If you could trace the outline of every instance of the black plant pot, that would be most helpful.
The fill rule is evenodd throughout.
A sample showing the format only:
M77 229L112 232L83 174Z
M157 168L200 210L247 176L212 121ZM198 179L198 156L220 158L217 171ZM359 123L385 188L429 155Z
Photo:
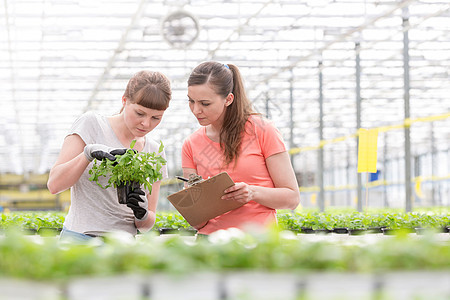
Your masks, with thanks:
M399 233L399 230L397 229L396 229L387 228L383 229L383 234L386 235L394 235Z
M362 235L367 233L367 229L363 228L357 228L353 229L348 229L349 234L352 235Z
M340 228L334 228L333 231L334 233L339 234L348 234L348 228L342 227L338 227Z
M168 228L160 228L159 230L161 235L164 234L178 234L180 233L178 229Z
M127 194L129 194L133 189L141 187L139 183L135 181L130 181L132 182L128 182L120 184L117 188L117 189L118 202L121 204L126 204L127 202L126 203Z
M25 228L21 230L21 233L24 235L33 235L37 234L37 232L38 230L34 228Z
M286 230L290 231L294 233L296 233L296 234L301 232L301 229L293 228L287 228Z
M311 229L313 228L307 227L301 227L301 231L299 232L307 234L311 234L315 233L315 230Z
M383 228L385 227L371 227L367 229L367 233L383 233Z

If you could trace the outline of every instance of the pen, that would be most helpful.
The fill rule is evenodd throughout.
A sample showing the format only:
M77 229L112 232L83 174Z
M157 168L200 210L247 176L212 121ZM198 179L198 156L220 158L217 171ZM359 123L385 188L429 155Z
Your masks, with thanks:
M189 180L185 178L180 176L176 176L176 178L183 181L188 182Z

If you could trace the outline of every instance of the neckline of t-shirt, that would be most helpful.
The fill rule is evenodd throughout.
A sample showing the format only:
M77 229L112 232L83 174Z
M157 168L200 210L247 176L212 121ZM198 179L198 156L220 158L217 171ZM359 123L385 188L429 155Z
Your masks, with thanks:
M129 144L128 146L123 145L123 144L120 140L112 127L108 116L102 116L104 121L105 121L111 131L111 132L114 137L116 141L120 145L124 148L128 149L129 148ZM146 147L147 143L147 136L144 136L144 143L143 147L141 151L144 151Z
M209 142L216 145L220 145L220 143L218 142L216 142L209 138L206 133L206 126L203 126L203 132L202 130L204 138Z

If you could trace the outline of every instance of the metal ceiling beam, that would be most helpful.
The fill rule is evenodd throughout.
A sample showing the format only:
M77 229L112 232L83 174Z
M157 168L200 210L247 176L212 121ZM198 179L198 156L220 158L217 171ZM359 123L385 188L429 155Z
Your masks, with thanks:
M409 12L406 6L403 10L403 20L402 24L404 28L403 33L403 65L404 73L403 71L404 89L404 119L405 121L410 119L410 82L409 51L410 47L409 42ZM405 168L404 172L405 180L405 212L412 212L412 191L411 182L412 178L411 163L411 146L410 127L405 125L404 130L404 136L405 140L404 147L404 158Z
M238 26L227 38L218 43L218 45L214 49L209 51L207 57L212 60L215 54L221 47L224 43L229 42L234 34L239 32L242 28L248 25L250 21L259 15L267 6L273 2L273 0L270 0L260 7L261 8L249 17L247 19L243 24Z
M272 74L268 76L263 80L259 82L254 86L250 87L253 89L258 85L265 84L272 79L280 74L284 72L292 69L297 66L301 62L307 60L313 57L319 53L321 53L329 48L333 45L340 42L345 41L346 38L352 35L357 32L359 32L368 27L372 25L377 21L392 15L395 11L403 8L409 5L416 0L406 0L399 3L393 8L389 10L370 20L362 25L350 30L339 36L334 40L329 42L323 47L319 49L316 49L308 54L301 57L286 67L280 68L279 72Z
M130 23L125 30L122 35L112 55L109 59L100 77L97 81L94 87L91 95L86 106L83 110L83 113L91 109L95 99L99 91L100 87L103 83L108 75L118 55L121 53L126 42L129 34L132 29L136 24L136 22L140 19L145 8L147 4L147 0L141 0L135 13L132 18Z
M128 79L127 72L143 67L156 68L168 74L173 81L174 100L169 117L178 121L159 127L155 134L171 132L168 128L180 127L180 136L189 131L183 121L186 117L182 91L185 91L185 72L222 42L214 56L217 60L235 62L246 74L247 82L258 89L249 91L253 100L260 91L270 91L272 115L283 134L288 135L287 108L289 97L289 71L277 75L265 84L258 86L258 82L288 66L302 55L313 51L311 40L301 40L301 33L315 27L327 31L326 37L316 44L319 50L333 39L337 38L353 27L341 27L345 24L360 25L354 21L361 15L347 16L346 11L334 10L332 0L329 7L315 7L307 15L305 1L273 1L245 26L235 30L260 7L267 4L267 0L238 1L243 5L239 15L236 1L226 2L213 0L200 5L223 4L229 9L218 15L202 9L201 20L205 22L202 31L209 31L211 39L202 39L182 55L161 42L155 20L167 10L152 10L147 7L138 23L129 32L124 48L132 59L117 55L93 99L93 109L107 111L108 107L118 105L109 95L119 95L122 89L118 83ZM59 116L45 119L51 126L50 131L55 137L50 139L48 152L56 155L60 142L70 119L79 114L93 91L90 87L96 83L106 66L138 4L134 2L130 11L126 1L116 1L113 5L127 7L128 14L117 10L118 15L96 12L76 2L42 1L9 2L11 37L15 72L14 88L10 84L6 28L2 28L4 33L0 49L3 58L0 62L0 81L5 86L0 92L10 98L13 89L20 107L19 114L24 138L33 140L22 149L26 169L33 166L33 151L38 151L39 142L34 140L34 122L46 114L45 110L52 104L51 111ZM417 1L410 7L414 14L411 18L420 36L412 37L410 49L419 52L411 57L412 93L412 116L427 116L450 108L446 103L445 92L448 87L445 68L450 65L444 60L432 55L434 50L445 53L450 36L447 21L449 1ZM365 117L365 125L372 126L396 123L395 114L401 115L398 105L401 101L401 44L399 14L396 12L366 29L379 34L374 38L361 41L361 46L376 51L382 47L387 56L364 58L362 62L364 93L368 109L374 108L388 120L381 120L375 115ZM347 38L328 47L325 53L330 55L324 63L325 126L323 135L326 139L349 134L348 121L354 119L354 111L340 109L333 102L344 106L355 96L350 85L353 76L347 72L355 57L348 45L353 45L353 37ZM310 71L318 64L315 56L310 60L301 61L295 66L292 90L295 101L301 100L309 112L316 110L317 74ZM296 104L295 119L294 137L299 146L307 145L317 126ZM375 7L375 0L343 1L335 3L354 5L360 8L363 3L367 4L367 21L395 5L398 1L382 1ZM414 153L421 152L415 146L429 142L430 137L418 133L423 127L415 126L412 139ZM437 143L442 142L448 147L446 136L450 127L441 121L435 123ZM91 34L84 35L85 30L117 33L119 38L109 37L95 41ZM58 26L45 26L39 31L39 18L43 8L47 9L45 24L51 24L67 17L67 21ZM4 118L14 120L13 103L4 102L0 110ZM151 38L140 39L140 24L153 26ZM8 170L8 152L1 150L1 171ZM89 22L109 16L113 24L99 24L91 27ZM392 51L387 51L392 44L380 41L393 32L396 34ZM305 18L308 24L300 28L291 16L297 13L300 21ZM325 18L345 21L330 32L333 23L326 22ZM41 116L37 115L35 96L41 97ZM43 53L39 51L39 38L35 33L44 34ZM284 11L287 15L278 29L276 20ZM388 142L391 149L401 147L397 140ZM191 0L190 7L194 11L201 3ZM28 4L32 4L38 9L22 10ZM426 17L435 28L422 23ZM236 32L228 42L224 41L232 31ZM85 57L85 51L99 57ZM64 11L59 9L61 3L69 9ZM392 64L384 61L391 61L393 53L397 53ZM60 99L68 105L59 108ZM178 143L172 145L178 152ZM74 9L74 15L70 15L70 8ZM274 53L273 57L267 56L270 51ZM283 58L294 54L294 58ZM398 139L398 132L392 132ZM240 24L236 19L241 15ZM161 0L151 2L161 4ZM237 11L234 16L229 11ZM216 34L221 29L224 34ZM170 136L170 141L177 140Z

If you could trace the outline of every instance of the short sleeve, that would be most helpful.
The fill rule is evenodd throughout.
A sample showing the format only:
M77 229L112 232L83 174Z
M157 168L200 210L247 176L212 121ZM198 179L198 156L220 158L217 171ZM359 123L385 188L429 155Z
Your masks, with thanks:
M184 142L182 146L182 154L181 158L182 162L182 168L187 168L196 169L196 167L193 158L193 153L192 148L190 142L190 138L188 137Z
M81 139L86 143L84 144L90 144L95 143L94 137L98 134L94 131L99 127L96 126L97 120L95 115L91 112L86 112L77 118L72 125L67 134L67 136L70 135L75 134L79 135Z
M252 118L253 125L256 133L258 137L263 155L265 159L275 154L281 153L286 151L286 147L281 133L273 124L272 122L263 118L255 117L257 118Z

